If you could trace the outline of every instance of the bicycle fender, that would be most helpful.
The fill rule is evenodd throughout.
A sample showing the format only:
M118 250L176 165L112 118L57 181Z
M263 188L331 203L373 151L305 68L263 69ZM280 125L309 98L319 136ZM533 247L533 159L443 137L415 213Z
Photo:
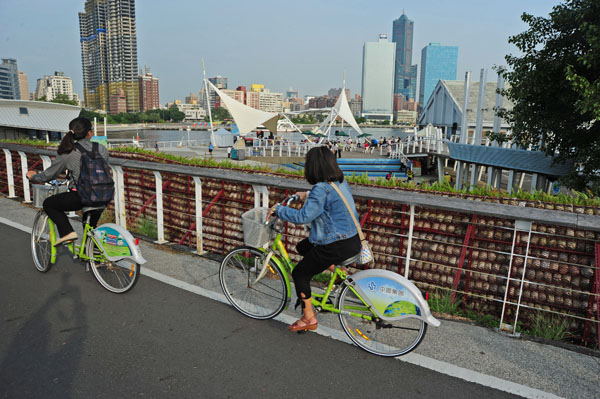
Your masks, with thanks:
M113 223L108 223L97 227L91 232L107 259L111 261L117 261L125 258L130 259L139 264L143 264L147 262L142 256L139 246L135 244L135 239L129 231L118 225Z
M386 270L374 269L361 271L348 277L348 281L354 288L372 308L375 313L384 320L395 320L410 317L416 317L437 328L441 323L431 313L429 306L423 297L419 289L410 281L399 274Z

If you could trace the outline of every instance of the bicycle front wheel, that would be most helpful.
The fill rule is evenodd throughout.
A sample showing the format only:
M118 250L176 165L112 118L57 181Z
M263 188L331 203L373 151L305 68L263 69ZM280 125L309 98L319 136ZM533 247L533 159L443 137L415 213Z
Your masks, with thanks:
M50 235L50 226L47 214L42 210L36 214L31 235L31 244L32 256L36 269L41 272L47 272L51 266L51 257L52 245Z
M256 319L268 319L277 316L284 308L287 297L286 283L281 271L275 262L271 260L265 265L267 254L252 247L240 247L233 250L226 255L220 266L219 277L222 289L229 302L239 311L249 317ZM259 278L264 266L266 270L261 278Z
M90 259L88 263L97 281L106 289L111 292L120 294L128 291L133 288L139 278L140 268L140 264L128 259L124 259L114 262L108 260L97 246L93 239L88 237L86 245L86 254Z
M356 345L370 353L381 356L392 357L403 355L415 349L420 343L424 337L427 329L427 324L419 318L407 318L393 321L385 320L377 321L375 315L369 310L367 305L346 285L339 297L337 306L341 311L339 318L343 328L347 335ZM372 321L359 316L371 317Z

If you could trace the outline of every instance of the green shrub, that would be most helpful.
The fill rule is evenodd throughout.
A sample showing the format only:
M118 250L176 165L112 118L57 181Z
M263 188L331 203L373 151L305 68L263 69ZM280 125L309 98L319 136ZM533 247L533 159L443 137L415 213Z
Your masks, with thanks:
M528 318L529 327L524 330L526 334L551 340L560 341L565 339L570 333L569 329L570 323L567 317L551 313L545 313L541 311L531 313Z

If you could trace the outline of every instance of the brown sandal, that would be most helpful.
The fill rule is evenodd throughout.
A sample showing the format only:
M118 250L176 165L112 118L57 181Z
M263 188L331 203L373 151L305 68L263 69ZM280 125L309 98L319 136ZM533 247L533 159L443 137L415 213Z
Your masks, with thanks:
M309 319L308 321L304 316L298 320L288 327L288 330L292 332L296 332L305 331L312 330L310 331L316 330L318 326L318 322L316 318L314 318L314 322L313 323L309 323Z

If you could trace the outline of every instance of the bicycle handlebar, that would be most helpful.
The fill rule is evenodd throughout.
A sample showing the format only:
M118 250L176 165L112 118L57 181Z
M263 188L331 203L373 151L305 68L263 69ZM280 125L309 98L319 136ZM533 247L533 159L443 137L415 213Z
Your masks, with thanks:
M59 181L61 180L54 179L47 182L46 183L53 186L59 186L68 184L69 181L67 180Z
M295 194L285 198L285 199L280 202L280 205L285 206L289 206L292 202L297 201L301 198L297 195ZM273 213L270 220L266 221L265 220L265 224L274 224L278 218L276 214L274 213Z

